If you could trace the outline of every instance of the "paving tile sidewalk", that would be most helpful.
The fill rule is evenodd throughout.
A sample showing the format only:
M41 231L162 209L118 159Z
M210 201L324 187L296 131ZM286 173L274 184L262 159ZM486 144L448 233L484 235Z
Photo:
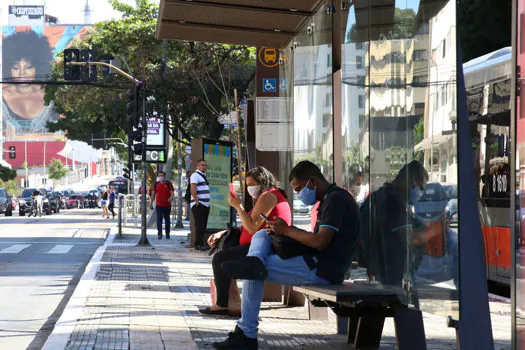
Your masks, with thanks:
M199 306L210 305L209 282L212 277L211 259L207 254L185 248L188 230L173 231L171 240L157 240L155 230L148 231L152 247L136 247L140 230L126 227L123 239L116 239L108 245L100 261L100 265L85 302L81 317L76 322L65 349L209 349L211 342L222 339L234 327L235 319L202 317L197 310ZM259 349L347 349L344 336L336 335L335 316L328 321L309 321L306 307L287 308L278 303L264 303L261 311ZM424 313L428 349L455 349L455 332L445 326L445 318ZM491 315L498 349L510 349L510 318L503 305L493 304L497 311ZM395 349L395 333L392 320L386 320L381 349Z

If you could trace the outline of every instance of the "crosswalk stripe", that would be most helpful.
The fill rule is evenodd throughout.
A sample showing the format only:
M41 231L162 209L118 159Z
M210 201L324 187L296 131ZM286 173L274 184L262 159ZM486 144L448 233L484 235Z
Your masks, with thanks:
M19 253L23 250L31 246L30 244L15 244L0 251L0 254L14 254Z
M52 249L47 252L47 254L65 254L69 252L73 246L74 245L55 245Z

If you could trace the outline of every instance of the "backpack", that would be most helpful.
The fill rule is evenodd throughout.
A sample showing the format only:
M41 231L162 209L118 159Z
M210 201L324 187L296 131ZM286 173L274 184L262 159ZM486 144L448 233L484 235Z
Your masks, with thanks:
M184 197L186 203L189 204L191 203L191 197L192 199L191 192L191 177L189 182L188 180L188 182L186 190ZM209 186L206 176L200 173L198 173L205 181L208 186Z

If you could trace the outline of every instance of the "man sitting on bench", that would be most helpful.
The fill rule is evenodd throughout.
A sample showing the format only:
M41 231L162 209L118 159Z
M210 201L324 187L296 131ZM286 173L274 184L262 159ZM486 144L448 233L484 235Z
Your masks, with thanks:
M243 279L241 317L238 321L234 331L229 333L228 338L222 342L212 343L215 349L258 349L257 337L258 317L263 296L264 280L284 285L339 284L344 280L344 276L350 265L359 234L359 212L355 199L347 191L329 183L316 165L308 161L302 161L295 166L288 177L291 185L301 201L306 205L312 205L317 201L321 202L318 211L318 220L313 233L289 226L282 219L275 217L268 222L269 230L261 230L254 234L247 256L237 260L225 262L221 265L224 271L229 271L231 279ZM286 236L314 249L316 253L296 256L285 260L273 253L270 234Z

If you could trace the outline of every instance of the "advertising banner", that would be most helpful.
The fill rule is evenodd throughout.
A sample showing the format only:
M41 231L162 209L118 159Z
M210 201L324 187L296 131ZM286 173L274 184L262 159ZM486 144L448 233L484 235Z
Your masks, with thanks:
M210 188L211 202L209 219L207 228L210 230L221 230L226 229L226 224L231 222L230 214L231 210L228 202L229 184L232 178L232 145L228 143L207 143L205 139L203 157L207 161L208 167L206 175Z
M156 116L152 116L147 118L147 140L146 144L149 146L154 146L165 147L165 134L164 121Z
M8 10L8 26L43 26L45 21L44 6L42 5L9 5Z

